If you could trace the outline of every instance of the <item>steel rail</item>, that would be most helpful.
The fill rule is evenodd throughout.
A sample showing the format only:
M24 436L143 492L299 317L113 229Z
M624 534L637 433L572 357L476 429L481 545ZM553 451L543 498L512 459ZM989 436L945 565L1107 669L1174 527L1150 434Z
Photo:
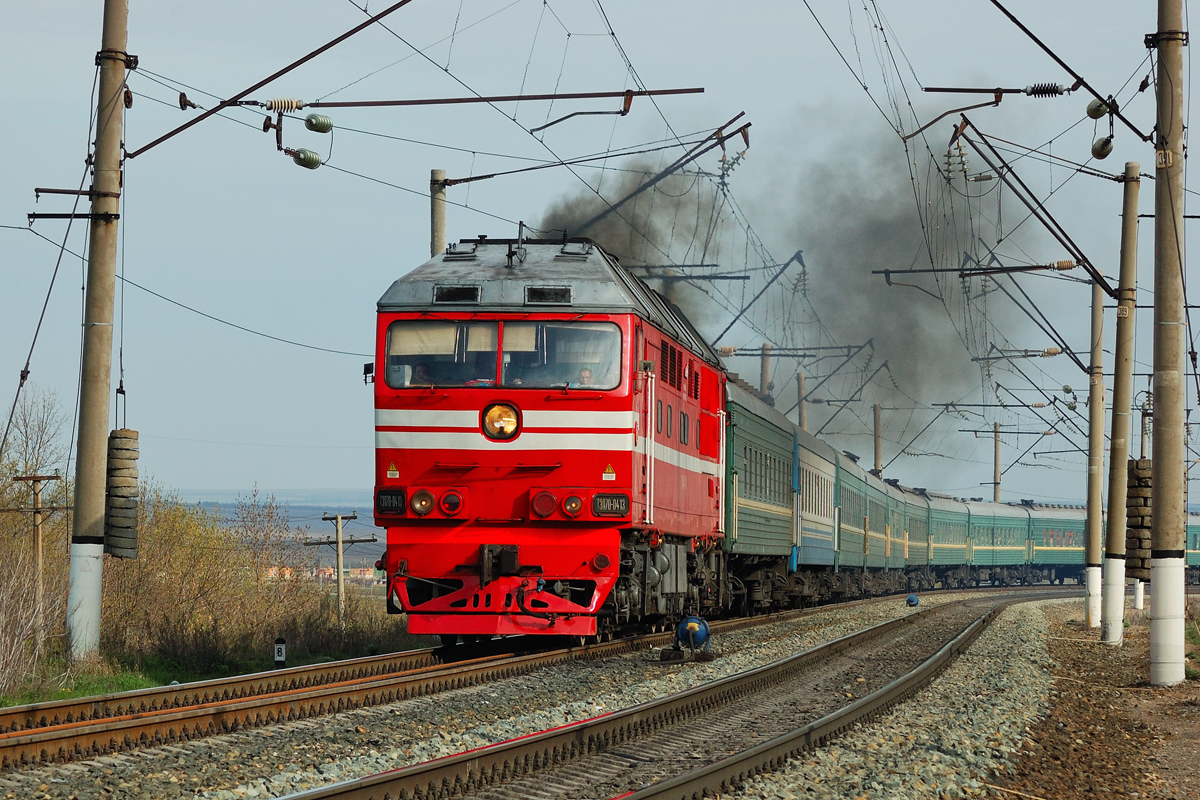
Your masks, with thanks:
M151 712L174 710L221 701L232 701L289 690L298 691L356 679L363 680L445 664L444 655L453 653L442 648L423 648L408 651L265 671L257 673L120 692L0 708L0 734ZM713 621L712 628L718 631L732 631L748 625L767 624L818 611L870 602L875 597L794 611L778 612L753 618ZM661 634L648 641L653 644L670 636ZM493 656L500 659L513 654L511 652Z
M968 626L958 635L915 669L862 699L791 732L712 764L621 796L623 800L690 800L721 795L756 775L782 768L790 758L804 751L814 749L839 736L861 721L874 717L914 695L928 684L960 654L1008 607L1023 600L1012 598L999 603L991 610Z
M718 706L736 702L740 696L764 690L817 661L855 647L958 604L947 604L885 622L758 668L630 708L492 745L370 776L320 787L285 796L285 800L393 800L400 798L437 800L480 791L493 784L514 780L550 765L566 763L584 754L615 747L663 727L684 723ZM800 743L780 750L788 754L827 740L864 717L875 714L918 690L970 643L1003 608L1026 599L1075 595L1070 593L1034 591L1028 597L1002 601L914 671L869 696L795 732L745 752L759 754L798 734ZM743 754L620 797L624 798L699 798L718 795L718 790L767 767L741 758ZM779 764L787 757L771 750L763 764ZM978 601L970 597L959 603Z
M393 673L427 667L442 663L436 647L409 651L267 671L245 675L86 697L0 708L0 732L13 732L139 713L178 709L223 700L235 700L292 689L297 690L355 679L367 679Z
M429 666L365 680L358 678L328 683L310 688L288 689L237 699L219 699L174 709L139 712L41 727L28 731L0 733L0 767L7 768L44 761L65 761L145 746L158 745L390 703L528 673L542 667L581 657L596 657L600 649L606 655L645 647L645 640L629 639L603 645L516 656L479 658L448 665ZM651 638L667 639L666 633Z
M159 688L18 707L4 711L12 729L0 732L0 770L47 761L60 762L147 746L155 746L354 709L391 703L522 674L571 660L603 658L672 643L673 633L661 632L637 637L534 654L498 655L441 665L436 648ZM714 631L727 632L785 621L838 608L875 602L878 598L864 599L711 623ZM970 591L949 589L950 594Z
M531 654L489 656L447 664L438 663L436 649L412 651L424 666L407 665L395 657L374 657L214 681L23 707L10 715L15 727L17 720L34 720L35 726L0 732L0 770L46 761L59 762L147 746L153 746L383 704L503 679L572 660L602 658L671 643L674 635L668 631L614 641ZM713 622L713 630L728 631L783 621L837 607L823 606L762 616ZM387 672L385 666L389 662L402 670ZM291 679L276 680L285 673L291 673ZM373 676L363 670L377 669Z
M439 799L478 791L492 784L521 777L549 765L566 762L584 754L626 743L660 728L683 723L718 706L730 704L747 694L763 691L814 663L857 646L953 606L948 604L894 619L834 640L770 664L616 712L488 746L370 776L287 795L287 800L394 800L398 798Z

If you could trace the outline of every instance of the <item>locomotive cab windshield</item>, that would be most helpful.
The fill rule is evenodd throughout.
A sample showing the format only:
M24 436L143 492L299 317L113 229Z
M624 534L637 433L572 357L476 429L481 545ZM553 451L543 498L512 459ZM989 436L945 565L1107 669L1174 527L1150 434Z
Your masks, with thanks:
M622 375L622 335L619 326L610 322L570 320L490 320L475 319L462 321L436 320L396 320L389 325L387 333L386 384L393 389L439 386L480 387L501 385L518 389L577 388L605 391L619 387Z

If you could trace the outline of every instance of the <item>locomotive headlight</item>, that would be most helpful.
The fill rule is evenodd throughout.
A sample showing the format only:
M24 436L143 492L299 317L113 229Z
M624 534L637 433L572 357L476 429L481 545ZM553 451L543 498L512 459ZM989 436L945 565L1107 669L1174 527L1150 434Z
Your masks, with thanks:
M583 502L581 498L576 495L571 495L564 499L562 506L564 513L571 517L578 516L583 507Z
M429 490L421 489L413 494L410 503L410 507L414 514L421 516L429 514L432 510L434 506L434 496Z
M519 414L513 406L506 404L499 403L490 405L486 408L483 415L482 426L483 431L486 436L493 439L506 440L513 438L519 431L520 423Z

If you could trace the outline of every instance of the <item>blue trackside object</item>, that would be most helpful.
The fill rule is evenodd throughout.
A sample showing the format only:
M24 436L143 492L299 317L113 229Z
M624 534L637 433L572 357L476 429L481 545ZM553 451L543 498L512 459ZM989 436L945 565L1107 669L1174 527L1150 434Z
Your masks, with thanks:
M915 594L910 594L906 599L906 605L910 607L917 607L919 604L919 597Z
M676 631L676 638L680 645L688 646L692 649L703 648L709 640L710 630L708 623L701 618L694 616L689 616L680 621Z

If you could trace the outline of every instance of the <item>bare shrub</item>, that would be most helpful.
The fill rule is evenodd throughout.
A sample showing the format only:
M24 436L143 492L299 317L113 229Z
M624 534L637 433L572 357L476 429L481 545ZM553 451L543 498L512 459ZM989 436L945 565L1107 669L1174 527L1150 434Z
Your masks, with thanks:
M37 670L37 649L35 641L35 582L32 566L32 558L12 540L5 540L0 546L0 695L7 695L28 682Z
M402 620L385 615L382 601L353 590L348 593L348 626L343 635L336 622L336 601L328 587L312 577L317 559L302 546L303 531L292 528L286 508L256 492L239 500L228 525L201 508L183 503L178 497L152 484L142 487L138 560L108 560L105 572L103 644L109 654L127 662L157 656L200 675L248 668L268 655L276 637L286 638L292 659L386 651L411 646Z
M42 524L43 554L43 639L37 639L36 598L37 579L32 515L33 493L30 481L13 482L15 476L52 475L65 468L64 417L57 395L31 385L22 395L14 413L12 427L0 465L0 507L7 513L0 513L0 695L8 695L25 685L42 681L53 668L48 662L60 658L65 640L65 601L68 555L67 517L63 512L45 511ZM65 507L70 485L66 480L43 483L41 504L45 507Z
M287 616L319 602L315 586L308 581L284 581L268 577L268 568L286 565L291 533L285 516L273 501L261 502L256 495L239 504L238 520L229 527L201 508L187 504L157 485L144 484L141 490L141 516L139 520L139 557L135 560L110 560L105 571L104 645L109 653L128 659L157 655L196 672L224 671L267 650L280 616Z

